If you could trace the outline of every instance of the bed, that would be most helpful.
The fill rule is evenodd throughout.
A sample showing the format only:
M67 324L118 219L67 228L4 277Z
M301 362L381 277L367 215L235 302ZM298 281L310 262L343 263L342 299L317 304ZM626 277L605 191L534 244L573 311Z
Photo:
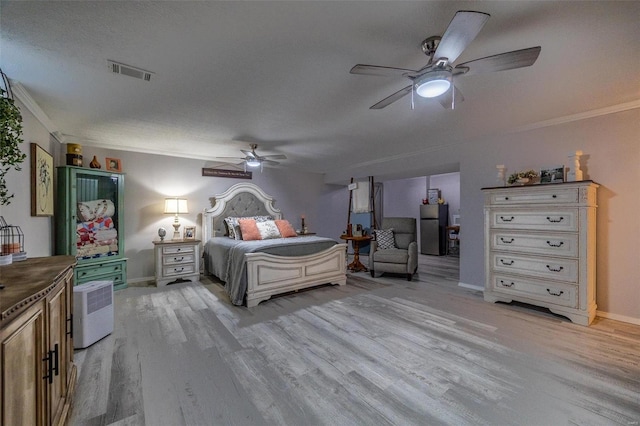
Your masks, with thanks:
M346 285L346 244L325 237L311 236L301 236L252 241L236 240L228 236L229 231L223 219L231 217L262 217L269 216L276 220L283 219L280 210L274 207L274 199L257 186L250 183L239 183L211 199L212 207L203 211L203 232L205 273L216 276L225 283L225 288L233 304L238 305L246 303L247 307L252 307L274 295L324 284Z

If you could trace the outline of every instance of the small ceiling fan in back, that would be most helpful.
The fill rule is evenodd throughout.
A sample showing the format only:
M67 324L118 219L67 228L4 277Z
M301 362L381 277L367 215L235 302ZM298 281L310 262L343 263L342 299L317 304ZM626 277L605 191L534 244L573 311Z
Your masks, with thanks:
M273 160L283 160L287 158L284 154L265 155L261 156L256 153L257 144L250 144L250 150L239 150L246 156L242 157L216 157L221 160L239 160L238 164L244 164L245 170L246 172L247 168L258 168L262 171L265 164L270 165L277 165L281 163Z
M436 98L444 107L453 109L456 103L462 101L463 97L458 88L455 87L454 80L463 75L469 75L520 68L533 65L537 59L541 50L540 46L523 49L499 54L469 61L454 66L453 63L478 34L491 15L485 13L472 11L458 11L442 36L433 36L426 39L421 43L422 50L429 58L428 64L418 70L414 70L381 66L360 64L356 65L350 70L350 74L397 77L405 77L412 83L370 107L370 109L382 109L410 93L413 100L413 93L426 98Z

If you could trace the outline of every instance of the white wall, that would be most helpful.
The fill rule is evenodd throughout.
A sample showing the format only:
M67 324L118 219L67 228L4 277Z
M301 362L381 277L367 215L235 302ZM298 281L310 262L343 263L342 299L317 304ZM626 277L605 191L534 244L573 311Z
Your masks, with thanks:
M31 166L30 143L36 143L45 150L55 156L58 143L52 138L47 130L21 102L16 100L16 104L20 109L23 120L23 142L20 147L21 151L27 154L25 162L21 164L21 171L11 170L6 177L9 192L15 194L9 205L0 206L0 213L8 224L20 227L24 235L24 247L28 257L39 257L50 256L53 252L54 245L53 226L53 217L34 217L30 216L31 208Z

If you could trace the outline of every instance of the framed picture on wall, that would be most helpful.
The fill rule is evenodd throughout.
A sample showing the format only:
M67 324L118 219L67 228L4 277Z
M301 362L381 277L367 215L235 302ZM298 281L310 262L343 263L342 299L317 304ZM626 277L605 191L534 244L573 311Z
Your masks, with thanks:
M53 216L54 212L53 175L53 157L45 150L35 143L31 143L31 216Z
M432 188L434 189L429 189L427 193L428 197L428 203L431 204L438 204L438 201L440 197L440 190L436 188Z

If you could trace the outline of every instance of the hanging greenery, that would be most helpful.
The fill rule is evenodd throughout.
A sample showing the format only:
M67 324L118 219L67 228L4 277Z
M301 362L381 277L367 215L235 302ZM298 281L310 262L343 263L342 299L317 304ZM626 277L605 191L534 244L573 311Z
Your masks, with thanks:
M7 91L0 87L0 205L8 205L15 194L9 192L6 183L6 174L12 169L18 171L22 170L20 165L26 160L26 154L20 150L20 144L24 141L21 139L22 131L22 118L19 108L14 104L14 100L6 96Z

